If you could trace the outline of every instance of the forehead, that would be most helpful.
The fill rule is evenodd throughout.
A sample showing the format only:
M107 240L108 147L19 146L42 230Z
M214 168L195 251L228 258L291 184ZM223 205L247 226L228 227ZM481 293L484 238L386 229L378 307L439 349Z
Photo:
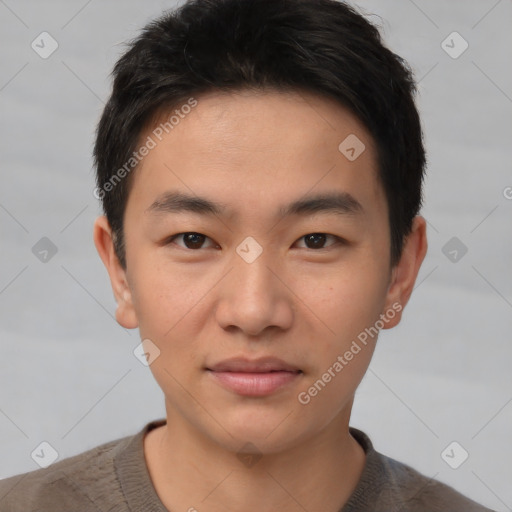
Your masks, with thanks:
M162 112L141 134L140 143L151 139L154 146L139 164L134 176L129 200L145 201L146 209L166 190L179 190L194 195L213 198L229 207L233 199L248 209L261 209L262 205L279 205L294 200L310 191L324 193L335 189L358 194L362 201L370 202L383 194L378 178L376 154L373 140L364 126L351 112L334 100L299 91L291 92L243 90L229 93L213 92L194 98L195 106L189 109L192 102L186 100L169 111Z

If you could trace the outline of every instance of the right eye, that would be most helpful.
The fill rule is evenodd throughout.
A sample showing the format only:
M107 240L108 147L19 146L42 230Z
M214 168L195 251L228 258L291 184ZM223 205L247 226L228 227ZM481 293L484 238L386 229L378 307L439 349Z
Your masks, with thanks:
M216 246L213 241L206 236L200 233L194 232L185 232L183 233L179 233L172 236L167 240L166 244L177 243L175 244L185 249L196 250L201 249L205 241L209 240L214 248ZM182 244L175 242L178 240L182 240Z

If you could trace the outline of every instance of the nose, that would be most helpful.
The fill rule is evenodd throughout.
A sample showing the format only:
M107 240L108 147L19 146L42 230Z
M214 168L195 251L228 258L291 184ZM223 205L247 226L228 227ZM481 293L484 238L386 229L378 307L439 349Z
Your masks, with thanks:
M264 251L256 260L249 263L234 253L233 262L234 267L220 283L220 294L216 310L216 320L223 329L230 331L242 331L245 335L253 337L262 336L266 330L286 330L290 328L293 322L294 313L293 302L293 294L288 287L289 285L279 266L271 263Z

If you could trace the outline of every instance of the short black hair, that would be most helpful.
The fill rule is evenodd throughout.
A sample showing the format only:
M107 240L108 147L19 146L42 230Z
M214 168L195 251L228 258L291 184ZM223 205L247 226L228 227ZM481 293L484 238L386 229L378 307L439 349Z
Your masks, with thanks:
M386 196L391 236L391 265L399 261L405 237L410 233L414 216L418 214L422 201L422 187L426 160L420 119L414 100L416 88L411 69L405 61L384 46L377 28L351 6L336 0L189 0L176 10L167 12L145 26L114 66L112 92L98 124L94 152L97 187L94 194L102 200L103 209L112 229L116 254L122 266L127 267L123 231L123 219L133 172L137 165L136 150L146 127L156 116L206 92L249 89L309 92L334 99L355 114L373 137L377 151L378 175Z

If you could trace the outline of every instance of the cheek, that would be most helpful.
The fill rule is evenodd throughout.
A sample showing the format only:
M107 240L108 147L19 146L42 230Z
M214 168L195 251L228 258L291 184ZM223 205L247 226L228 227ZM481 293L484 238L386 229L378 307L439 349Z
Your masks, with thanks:
M322 286L318 286L308 305L312 310L319 313L315 322L317 334L313 334L315 349L310 368L311 372L305 381L300 394L297 398L318 421L329 422L345 407L361 381L371 360L375 346L376 336L369 334L379 316L383 302L382 289L378 279L359 279L355 274L351 276L340 276L336 279L332 278Z
M296 295L304 298L304 307L311 310L317 318L317 323L323 326L331 345L333 339L338 340L336 344L337 348L353 339L363 330L373 324L378 319L385 300L385 280L377 268L368 265L360 269L353 267L328 274L322 278L315 276L314 288L310 286L306 279L299 282L300 289Z
M209 285L196 277L185 274L175 267L166 267L147 258L147 263L143 265L134 265L133 280L133 301L139 323L140 332L142 337L154 338L160 343L167 344L166 340L171 337L182 328L188 315L195 310L205 293L204 289Z

